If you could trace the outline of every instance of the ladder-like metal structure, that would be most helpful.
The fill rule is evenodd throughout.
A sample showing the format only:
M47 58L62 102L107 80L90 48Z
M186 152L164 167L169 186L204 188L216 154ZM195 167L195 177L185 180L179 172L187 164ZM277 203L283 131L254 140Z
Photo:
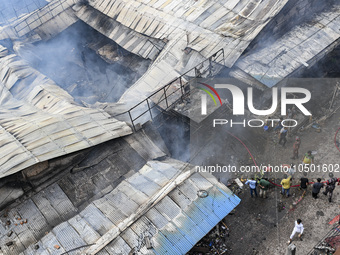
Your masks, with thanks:
M127 111L118 114L112 117L122 117L122 115L128 115L124 119L126 118L136 132L137 128L137 124L142 124L151 119L151 120L162 111L166 111L175 106L180 101L181 101L190 94L189 82L194 79L211 77L219 72L224 65L224 50L221 49L210 57L167 84L154 92L146 98L131 108Z

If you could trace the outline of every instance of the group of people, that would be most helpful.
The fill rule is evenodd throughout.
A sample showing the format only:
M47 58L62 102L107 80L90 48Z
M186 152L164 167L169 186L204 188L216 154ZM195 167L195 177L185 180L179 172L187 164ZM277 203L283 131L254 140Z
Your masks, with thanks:
M253 195L254 193L256 197L258 196L257 193L257 186L261 187L260 188L260 192L259 196L263 198L267 198L267 192L269 188L270 184L271 183L267 180L263 178L262 178L258 181L257 181L252 177L251 179L246 181L245 184L245 185L249 185L251 197L253 198L255 196Z
M334 173L329 173L329 177L331 178L324 183L321 182L321 178L318 178L316 183L309 183L306 172L304 172L304 176L300 179L300 189L304 191L303 196L307 192L308 184L312 184L312 198L317 199L320 192L323 187L326 190L322 193L326 196L328 195L328 199L330 203L332 200L333 191L334 191L336 184L340 185L340 178L335 178L333 174ZM289 191L291 186L291 182L292 176L287 177L286 175L282 181L281 180L282 190L282 195L286 195L288 198L289 194Z
M321 179L319 178L318 178L316 183L313 184L312 195L314 199L317 199L321 189L324 188L323 194L326 196L328 195L328 199L330 203L332 200L333 191L334 191L337 181L339 186L340 184L340 178L335 178L332 172L331 174L330 172L329 177L331 178L324 183L321 183Z
M300 180L300 189L304 190L303 196L307 191L308 184L312 184L312 197L316 199L320 192L321 188L325 188L324 195L328 196L329 203L331 202L333 193L337 182L340 186L340 178L335 178L332 172L329 175L330 179L325 182L326 183L321 183L321 179L319 177L315 183L310 183L307 177L307 172L303 172L304 176ZM246 181L244 185L249 185L251 197L258 197L257 190L257 186L261 187L260 188L260 197L267 198L267 192L271 183L265 178L257 179L256 181L253 177ZM294 172L294 164L291 164L290 175L285 174L281 182L282 189L281 194L287 197L291 196L290 195L290 191L292 179L292 175ZM309 164L314 163L314 157L311 151L308 151L304 156L303 160L303 164Z
M303 177L300 178L300 182L299 189L303 190L303 197L307 192L308 186L311 185L312 187L312 197L317 200L319 192L324 188L323 194L328 197L328 201L331 202L333 193L337 182L340 186L340 178L335 178L333 173L329 173L330 179L322 183L321 178L317 178L317 182L311 183L307 177L307 172L303 172ZM257 196L256 188L257 184L260 186L260 197L267 197L267 191L270 185L268 180L261 178L258 182L251 178L251 180L247 180L246 185L248 184L250 188L251 195L253 198L253 193ZM275 127L274 130L279 137L279 144L285 147L287 141L288 129L282 125L283 118L279 118L281 119ZM281 182L282 189L281 194L288 197L290 196L290 192L293 171L290 175L285 175ZM292 241L297 232L300 240L302 241L301 237L303 233L304 229L301 218L295 221L295 225L289 239L288 243L289 245ZM299 151L301 143L300 137L296 136L293 146L293 151L291 159L299 159ZM314 156L312 152L313 151L309 151L303 155L302 160L302 165L309 165L314 164ZM291 169L293 168L294 164L291 164ZM291 116L293 113L291 110L290 112Z
M326 188L322 193L328 197L329 202L331 202L334 189L337 182L340 186L340 178L335 178L332 172L329 175L330 179L323 183L321 182L321 178L318 178L316 183L310 183L307 177L307 173L305 171L304 176L300 178L300 189L304 190L303 195L305 195L307 191L308 185L312 184L312 198L317 199L320 192L322 188ZM258 185L260 188L260 197L267 198L267 191L270 185L269 181L263 178L258 181L252 178L246 181L245 185L249 185L250 189L251 197L257 196L257 191L256 189ZM288 242L290 244L297 232L300 240L302 241L301 237L303 233L304 229L301 218L295 221L295 226ZM289 176L285 176L281 182L282 188L282 195L286 195L288 198L291 185L292 177L290 174Z
M318 178L316 183L310 183L307 177L307 173L305 171L303 176L300 180L300 189L304 191L302 195L305 195L309 184L312 184L312 197L316 199L322 188L325 188L323 194L327 196L330 203L331 202L334 189L337 182L340 186L340 178L335 178L332 172L329 175L330 179L323 183L321 182L321 178ZM267 198L267 192L270 186L270 182L267 179L263 178L256 180L252 177L252 178L246 181L244 185L249 185L251 197L258 196L257 190L257 186L259 186L260 190L259 196L263 198ZM285 175L281 182L282 189L281 194L287 197L291 196L290 195L290 191L292 179L292 175Z

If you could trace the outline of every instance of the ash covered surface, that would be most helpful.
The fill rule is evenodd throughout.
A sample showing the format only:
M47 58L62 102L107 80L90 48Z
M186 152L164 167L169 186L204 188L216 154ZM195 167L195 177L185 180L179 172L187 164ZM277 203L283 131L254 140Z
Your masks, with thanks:
M86 104L93 104L97 102L116 102L127 89L146 71L150 61L141 58L128 52L83 22L79 21L48 41L41 41L31 44L25 44L15 48L21 57L28 61L30 65L53 80L61 87L74 97L76 102Z

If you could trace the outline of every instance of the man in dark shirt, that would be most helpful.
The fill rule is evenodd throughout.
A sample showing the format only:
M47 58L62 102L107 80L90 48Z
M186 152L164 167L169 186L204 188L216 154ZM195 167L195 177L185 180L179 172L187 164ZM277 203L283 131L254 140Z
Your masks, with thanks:
M304 172L303 175L305 176L301 178L300 181L300 188L304 191L303 194L304 196L307 190L307 185L309 185L309 181L307 177L306 179L307 173L308 172Z
M283 119L283 117L280 117L280 121L278 122L276 128L275 126L274 130L276 133L280 131L283 127L282 123Z
M332 174L334 173L330 173L329 176L332 179L329 179L326 183L327 186L326 187L325 191L322 193L325 195L329 194L329 201L330 203L332 199L332 195L335 188L336 182L338 182L338 179L333 177L335 176Z
M318 193L319 193L321 188L324 186L321 182L321 180L322 179L318 178L316 183L313 184L312 195L314 199L317 199Z

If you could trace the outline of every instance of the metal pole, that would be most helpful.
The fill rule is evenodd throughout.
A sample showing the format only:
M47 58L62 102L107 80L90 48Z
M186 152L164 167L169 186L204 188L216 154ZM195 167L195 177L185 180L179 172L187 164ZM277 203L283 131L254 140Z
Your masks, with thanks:
M164 86L163 91L164 89L164 93L167 109L169 107L168 104L168 102L165 88Z
M136 130L133 119L132 118L131 113L132 112L128 111L131 122L131 123L133 127L134 132L136 132Z
M153 119L152 112L151 114L151 109L149 103L148 98L146 99L148 107L148 108L151 118L152 119Z

